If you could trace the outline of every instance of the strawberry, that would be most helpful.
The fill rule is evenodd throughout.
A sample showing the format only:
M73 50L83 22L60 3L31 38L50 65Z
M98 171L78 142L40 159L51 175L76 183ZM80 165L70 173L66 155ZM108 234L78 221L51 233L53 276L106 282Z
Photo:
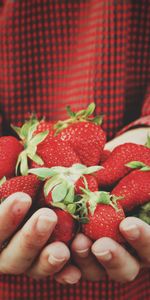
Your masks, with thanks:
M120 181L112 191L112 193L116 195L117 196L123 196L123 199L121 200L121 204L124 210L126 211L130 211L137 206L138 206L150 201L150 168L149 166L149 170L145 171L139 170L135 170L130 173L120 180Z
M89 166L96 165L100 162L101 156L106 140L106 136L100 125L102 119L99 117L92 118L91 115L94 111L95 107L94 103L91 103L87 109L88 110L82 110L76 113L72 112L69 106L67 109L71 117L67 120L62 121L58 121L54 126L57 135L61 140L69 143L79 158L82 164Z
M47 136L49 133L49 131L40 132L35 135L34 134L39 124L39 122L36 118L32 117L21 127L17 127L13 125L11 125L11 126L15 132L19 135L19 137L22 141L23 146L23 150L19 155L16 166L16 174L19 173L22 175L27 175L30 161L34 161L37 165L43 165L44 163L40 156L38 156L37 151L37 145L43 141Z
M101 156L100 164L104 163L108 158L110 156L111 152L110 150L104 149Z
M18 157L23 148L23 147L19 140L12 136L2 136L4 137L0 137L0 159L1 157L0 164L0 179L5 176L7 178L13 177L15 173L15 168Z
M37 152L38 156L42 158L43 163L42 167L46 167L50 168L54 166L58 166L69 167L76 163L80 163L80 159L79 158L71 147L69 143L63 141L56 137L47 137L44 142L43 142L37 146ZM33 162L31 165L31 167L37 167L38 165Z
M12 194L16 192L24 192L30 195L33 201L35 199L38 194L40 188L42 184L40 180L34 175L27 175L25 176L17 176L13 178L9 179L2 183L2 184L0 187L0 201L2 201L6 198Z
M146 164L150 165L150 149L145 146L137 144L131 143L124 143L124 144L117 146L112 152L106 161L102 164L103 168L95 173L96 179L97 177L98 183L102 186L110 186L114 184L123 177L129 172L132 170L126 165L126 164L131 161L140 161Z
M81 188L86 188L86 186L87 186L89 190L95 192L93 191L98 191L98 183L96 178L91 174L86 174L88 175L84 175L84 177L80 177L75 183L75 193L77 194L81 194L82 192Z
M53 136L55 132L52 128L52 124L44 121L39 122L36 118L32 118L24 124L21 128L13 126L12 127L23 141L24 149L20 154L18 158L17 165L17 171L20 167L20 173L23 175L27 175L29 166L34 168L41 166L45 167L62 166L68 167L75 163L80 163L80 160L68 142L64 142L58 137ZM48 128L50 130L41 131Z
M58 208L53 208L53 209L57 216L58 220L54 230L51 236L49 241L51 242L56 241L61 241L67 244L69 244L72 240L74 237L77 230L77 221L67 212Z
M120 243L124 242L123 241L123 238L119 230L119 226L120 222L125 218L125 216L124 212L118 200L118 203L116 203L117 199L117 197L106 192L101 191L97 192L90 192L86 190L82 197L80 202L83 202L83 209L80 211L82 212L81 217L82 217L83 217L83 222L87 222L84 224L82 224L82 232L94 241L100 238L105 237L109 237L115 240ZM84 220L84 217L88 218ZM82 222L82 218L81 219L81 223Z
M55 124L55 122L45 121L46 120L41 120L38 125L35 131L34 130L34 135L35 135L39 133L47 131L50 133L52 132L54 135L54 131L53 127Z
M35 174L43 180L46 180L44 187L45 203L48 204L59 207L73 213L72 210L72 203L73 205L75 195L82 194L82 187L87 188L92 191L98 190L98 184L96 178L90 174L101 168L100 166L87 167L81 164L75 164L69 168L61 167L45 168L29 169L29 173ZM71 207L71 212L70 210Z

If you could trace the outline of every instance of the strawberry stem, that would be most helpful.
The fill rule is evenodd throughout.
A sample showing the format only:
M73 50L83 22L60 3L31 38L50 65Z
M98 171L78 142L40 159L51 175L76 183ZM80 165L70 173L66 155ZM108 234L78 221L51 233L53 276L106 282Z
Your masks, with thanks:
M79 111L76 113L71 110L70 106L67 106L66 109L70 117L70 118L63 121L58 121L54 126L55 131L55 135L56 135L62 131L62 130L66 128L71 124L79 122L91 122L96 124L97 125L101 125L102 121L102 116L97 116L92 118L91 116L93 113L95 109L95 103L91 103L87 108L88 109L83 110L83 109Z

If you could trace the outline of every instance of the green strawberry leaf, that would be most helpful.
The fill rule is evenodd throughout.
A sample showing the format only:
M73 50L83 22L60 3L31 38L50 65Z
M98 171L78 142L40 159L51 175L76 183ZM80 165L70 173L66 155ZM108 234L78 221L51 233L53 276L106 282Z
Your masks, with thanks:
M5 176L1 178L0 181L0 188L2 186L5 181L6 183L6 177Z
M83 224L87 224L89 222L89 218L87 217L80 217L79 220L79 222Z
M97 116L92 119L92 123L96 124L97 125L101 125L102 124L104 115L99 115Z
M44 185L44 193L46 197L49 193L50 192L51 192L53 188L57 185L61 184L62 183L62 179L61 178L60 179L57 175L53 177L46 181L46 183Z
M20 171L22 175L27 175L28 171L28 161L26 151L23 151L20 155L21 159L20 164Z
M92 115L94 111L96 106L94 102L92 104L91 102L87 109L85 115L86 117Z
M79 163L75 163L77 164L73 164L71 168L73 172L74 171L78 170L83 171L87 169L88 168L84 165Z
M139 170L143 171L150 171L150 166L146 166L146 165Z
M72 111L70 106L68 106L67 105L66 110L69 116L74 117L75 117L76 113Z
M146 147L150 148L150 134L147 135L147 140L145 144Z
M49 168L43 168L45 167L41 168L36 168L30 169L29 168L28 173L34 174L38 176L40 178L46 179L46 178L50 177L49 172Z
M21 136L22 136L27 140L28 138L28 134L29 130L33 125L36 131L36 129L39 123L39 121L34 118L32 119L31 117L29 120L25 122L23 126L21 128Z
M138 161L132 161L126 164L124 165L133 169L140 169L142 171L150 171L150 166L148 166L142 162Z
M38 133L38 134L33 137L30 141L31 144L32 142L32 145L36 145L40 144L44 139L45 141L45 139L49 133L49 132L47 129L46 131Z
M74 203L70 204L67 205L67 210L70 214L74 214L76 211L76 204Z
M64 199L64 203L66 204L70 204L74 202L74 197L75 195L74 188L72 185L69 189L69 191Z
M98 192L97 203L106 204L110 204L110 194L107 192L106 192L100 191L102 192Z
M138 212L132 214L135 216L138 218L139 218L145 222L150 225L150 202L147 203L141 206L138 210Z
M41 157L36 154L32 155L32 157L29 153L28 157L37 164L42 166L44 163L44 161L40 158Z
M39 123L39 121L37 125L37 123L33 124L30 128L29 126L27 138L27 143L29 143L33 137L33 133L36 131L37 127L37 126Z
M65 204L61 202L54 202L56 203L52 202L52 206L58 208L62 209L63 210L67 211L67 208Z
M12 124L11 123L11 127L17 134L21 139L24 139L24 136L21 135L21 128L16 126Z
M102 166L90 166L92 167L87 167L84 172L83 174L91 174L96 172L100 170L100 169L104 169L103 168Z
M64 200L65 196L66 197L68 189L67 188L66 182L63 182L59 184L54 187L52 191L52 198L54 203L59 202L63 200Z

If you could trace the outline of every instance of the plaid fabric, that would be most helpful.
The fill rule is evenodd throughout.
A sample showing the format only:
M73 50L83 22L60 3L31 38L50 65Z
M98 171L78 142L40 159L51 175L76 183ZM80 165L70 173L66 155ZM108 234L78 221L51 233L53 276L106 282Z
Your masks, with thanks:
M126 125L142 116L138 123L150 124L150 1L146 0L139 1L91 0L50 0L34 0L30 1L22 0L1 0L0 5L0 105L1 112L0 123L3 135L10 132L9 122L20 125L30 112L36 112L38 117L44 116L49 120L62 118L66 117L65 106L69 104L76 110L84 107L94 100L97 106L96 113L104 113L104 122L103 127L107 131L108 139L112 138L116 133ZM133 300L150 299L150 273L147 269L134 282L121 285L106 278L98 283L87 282L81 281L76 287L61 286L50 278L37 282L24 276L0 276L0 300L23 300L27 299L76 300L111 300Z

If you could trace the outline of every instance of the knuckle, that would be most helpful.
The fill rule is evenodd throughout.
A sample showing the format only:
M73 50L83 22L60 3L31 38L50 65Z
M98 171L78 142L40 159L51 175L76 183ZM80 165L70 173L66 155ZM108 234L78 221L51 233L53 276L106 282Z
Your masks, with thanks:
M34 247L34 241L33 237L30 232L24 231L23 231L20 245L23 250L27 249L28 250L32 250Z
M21 246L23 249L30 250L37 248L40 248L45 243L47 239L46 239L45 235L40 235L40 234L38 235L31 232L25 231L24 230L22 235L21 242Z

